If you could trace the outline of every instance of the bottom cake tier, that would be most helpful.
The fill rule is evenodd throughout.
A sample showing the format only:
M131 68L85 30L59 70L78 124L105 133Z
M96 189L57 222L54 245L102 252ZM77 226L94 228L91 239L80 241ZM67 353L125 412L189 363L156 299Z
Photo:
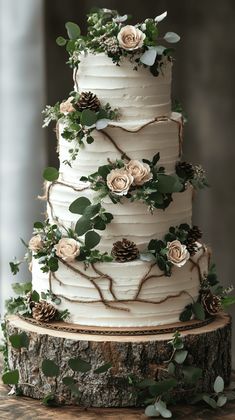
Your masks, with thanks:
M208 272L209 254L205 246L201 245L197 253L182 267L173 266L172 275L167 277L158 267L155 262L137 260L126 263L111 262L91 264L86 270L82 262L67 263L60 261L58 270L54 273L43 273L37 259L33 259L32 278L32 288L39 293L49 291L57 296L61 302L57 309L63 310L67 309L70 314L70 322L85 326L110 327L145 327L156 326L178 322L181 313L187 304L197 300L200 288L200 284Z
M190 400L196 393L212 391L215 378L220 375L224 380L226 386L229 382L231 371L231 327L230 318L223 313L213 318L209 324L201 327L181 331L180 339L182 344L177 352L171 344L173 334L165 333L133 336L117 336L73 333L62 331L58 325L57 330L34 325L18 316L9 316L6 321L6 332L8 347L8 369L18 375L18 387L23 395L53 403L76 404L87 407L126 407L143 406L144 379L146 387L152 384L152 398L157 397L159 385L168 386L167 395L168 400L175 402L186 398ZM15 347L15 337L24 337L21 349ZM182 360L182 347L185 361ZM173 363L177 367L172 371ZM135 383L142 383L139 388Z

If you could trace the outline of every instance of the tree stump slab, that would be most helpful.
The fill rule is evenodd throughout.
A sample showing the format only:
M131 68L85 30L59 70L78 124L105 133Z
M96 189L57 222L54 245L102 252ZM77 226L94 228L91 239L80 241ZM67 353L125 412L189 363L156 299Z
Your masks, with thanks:
M20 386L24 395L38 400L51 393L61 402L68 404L74 404L74 398L68 388L62 381L62 377L74 375L68 364L69 359L79 357L91 364L92 370L87 373L76 372L74 376L81 392L80 404L86 407L138 407L140 403L128 381L128 376L133 375L139 379L148 378L159 379L162 371L158 369L171 357L172 347L169 342L172 338L172 334L166 334L130 336L113 336L73 333L45 328L30 323L16 316L10 316L7 320L7 332L8 336L25 332L30 340L28 348L15 349L9 342L9 365L11 370L18 369L20 376ZM231 372L231 321L228 315L220 314L210 324L197 328L181 332L184 342L185 349L188 350L191 363L203 370L203 376L199 390L208 392L212 389L215 378L219 375L223 377L225 384L229 384ZM42 371L41 366L44 359L52 359L60 368L60 373L56 379L45 376ZM113 367L104 373L95 374L94 370L104 364L110 362ZM177 398L182 399L188 394L188 390L181 390Z

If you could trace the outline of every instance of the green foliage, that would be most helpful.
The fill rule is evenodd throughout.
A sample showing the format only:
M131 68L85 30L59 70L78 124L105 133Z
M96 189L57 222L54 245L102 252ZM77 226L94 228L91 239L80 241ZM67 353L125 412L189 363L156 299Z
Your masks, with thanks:
M13 262L9 262L10 268L13 275L15 275L19 272L19 268L22 262L23 261L11 261Z
M88 126L89 127L95 124L97 120L98 116L97 116L96 112L93 111L88 109L86 109L82 111L81 116L81 120L80 120L82 125L84 126Z
M213 409L215 409L223 407L229 399L229 389L228 391L224 391L224 381L222 377L218 376L215 379L213 387L214 391L213 393L203 393L196 395L195 400L195 402L198 402L203 401ZM235 395L231 398L234 399Z
M223 296L221 302L223 309L227 309L230 306L234 304L235 304L235 296Z
M44 359L42 363L42 364L41 368L44 375L48 377L55 377L59 376L60 370L58 365L52 360L48 359Z
M16 368L16 370L10 370L6 372L2 375L2 380L4 384L11 385L17 385L19 381L19 372Z
M84 197L80 197L77 199L70 205L69 210L71 213L80 214L82 215L87 207L91 204L90 200L88 198Z
M106 363L102 365L98 368L94 370L94 373L99 374L107 372L112 366L112 364L110 363Z
M201 303L200 302L196 302L192 304L192 310L194 314L196 319L201 320L205 320L205 311Z
M88 231L85 236L85 244L86 248L91 249L95 247L99 244L101 238L99 234L97 232L93 231Z
M79 26L75 23L71 22L67 22L65 25L69 38L73 40L79 38L79 37L81 33Z
M59 405L54 394L50 393L46 395L42 400L43 405L45 405L47 407L57 407Z
M57 180L59 176L59 172L56 168L52 167L48 167L44 170L43 175L43 177L45 180L53 182L53 181Z
M87 362L78 357L77 358L69 359L68 364L71 369L76 372L80 372L85 373L91 370L91 366L90 363Z
M10 336L9 335L9 340L12 346L13 347L17 349L24 348L28 348L29 344L29 339L28 335L24 332L23 332L19 334L14 334Z

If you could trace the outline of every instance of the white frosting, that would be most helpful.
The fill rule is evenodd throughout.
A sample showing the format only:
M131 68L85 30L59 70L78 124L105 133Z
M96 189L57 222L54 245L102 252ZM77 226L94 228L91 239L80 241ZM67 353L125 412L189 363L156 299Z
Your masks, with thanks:
M149 68L138 68L138 71L133 71L134 63L130 63L127 58L122 58L119 66L115 65L109 57L104 53L94 54L88 53L87 55L81 54L78 70L74 72L75 89L80 92L85 91L91 91L96 94L103 104L108 102L114 108L119 108L121 112L121 116L122 120L129 120L138 121L141 119L147 120L160 115L169 115L171 111L171 72L172 64L168 61L163 65L162 70L158 77L154 77L149 70Z
M56 273L58 280L51 278L52 291L57 295L73 300L83 301L83 303L69 301L63 298L58 310L68 309L71 315L70 321L82 325L114 327L141 327L154 326L178 322L180 314L186 305L192 302L192 298L197 299L200 286L199 276L197 268L192 269L192 264L189 260L182 268L173 267L172 277L150 277L143 285L139 296L142 300L158 302L170 296L167 300L159 304L144 302L135 302L115 303L114 299L109 290L109 281L104 278L100 278L96 281L103 294L104 299L114 306L127 309L130 311L123 311L105 306L103 302L93 302L101 299L99 294L91 281L74 272L63 264L59 263L59 269ZM97 263L96 268L112 277L114 294L118 300L134 300L141 280L148 271L151 263L137 260L127 263ZM41 271L38 260L33 259L33 288L40 292L49 290L49 275ZM206 252L202 257L203 250L199 250L192 260L199 262L202 273L207 273L208 265L208 257ZM98 277L91 266L85 272L83 263L75 262L73 266L83 272L87 276ZM163 274L155 264L149 274L157 276ZM181 296L173 297L179 294Z
M143 158L151 160L156 153L160 152L160 159L159 164L165 167L167 173L173 173L175 170L175 165L179 158L179 152L180 148L178 135L179 131L178 123L171 121L165 121L157 122L148 125L136 133L135 131L145 123L138 120L138 127L135 123L122 124L122 126L131 131L124 131L120 126L119 122L108 127L105 130L113 139L122 151L123 151L132 159L142 160ZM75 185L79 180L81 176L85 176L96 172L99 166L107 164L108 159L114 161L121 158L121 154L107 137L102 132L95 130L91 133L95 141L91 144L85 144L84 147L80 147L76 160L72 161L72 167L62 162L70 159L69 150L78 145L74 142L70 142L64 139L61 135L64 129L63 125L59 123L59 146L60 172L64 180ZM181 114L177 113L172 113L170 117L176 121L180 122L181 118Z
M122 203L113 204L108 197L104 198L102 202L105 209L112 214L114 218L104 231L100 231L101 237L101 241L99 245L100 250L110 251L114 242L120 240L124 237L135 242L141 250L146 249L150 239L162 239L164 235L168 232L170 226L175 226L181 223L187 223L191 224L192 212L192 188L189 186L185 192L173 194L173 200L166 210L157 209L151 214L144 203L138 202L131 202L123 196ZM87 197L91 200L95 197L95 192L89 189L79 192L74 191L73 188L55 183L50 189L50 201L52 205L54 217L52 217L50 205L48 209L49 218L52 223L56 223L58 217L58 222L67 228L69 227L74 228L77 221L80 216L69 211L69 205L77 198L81 196ZM84 182L79 184L84 187Z

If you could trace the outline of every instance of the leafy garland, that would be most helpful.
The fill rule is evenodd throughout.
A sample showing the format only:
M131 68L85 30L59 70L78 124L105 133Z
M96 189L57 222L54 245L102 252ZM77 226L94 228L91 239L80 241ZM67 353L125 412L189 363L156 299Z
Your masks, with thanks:
M64 127L62 137L70 143L75 141L77 145L69 149L70 156L70 160L66 160L64 163L71 166L71 162L75 160L79 151L79 147L84 146L84 142L91 144L94 140L91 132L95 129L99 130L105 128L111 120L116 120L118 116L118 109L112 109L108 103L106 105L102 106L95 95L93 95L97 100L98 105L96 111L88 108L81 108L79 104L83 93L79 94L78 92L72 91L68 100L61 103L57 102L54 106L47 105L43 112L44 118L44 122L43 127L47 127L52 121L63 123ZM65 111L66 105L69 111Z
M213 392L209 393L199 393L198 388L203 372L201 368L194 366L190 363L190 356L188 351L184 347L184 342L179 332L176 331L173 336L173 339L168 342L172 349L172 353L169 360L163 362L161 369L159 381L151 378L146 378L140 381L133 376L129 378L129 382L138 396L145 406L145 415L148 417L154 417L171 418L172 414L167 405L175 401L172 393L176 389L186 389L190 391L189 403L194 404L203 401L213 409L223 407L228 400L235 399L234 393L229 390L224 390L224 381L222 377L217 376L213 385Z
M84 176L80 178L81 181L90 183L90 188L98 192L97 200L101 200L107 195L115 205L121 201L123 195L132 202L135 201L141 201L145 203L151 212L153 212L154 208L162 209L166 209L172 201L172 193L185 191L188 182L190 182L196 189L208 186L205 173L202 169L199 171L197 166L183 162L183 167L181 162L177 163L176 168L176 174L172 175L166 175L164 166L157 168L157 164L160 158L160 154L158 153L153 157L152 161L145 159L142 160L143 164L148 167L151 175L150 179L146 180L143 184L138 186L133 183L125 194L118 194L111 190L110 189L107 183L107 178L112 171L123 168L128 171L128 165L125 161L121 159L114 162L109 161L107 165L100 166L96 172L88 176L89 177ZM138 162L138 164L142 165L142 163L138 161L130 161L129 164ZM190 172L188 169L190 166Z
M138 70L139 66L149 67L151 72L154 76L158 76L164 63L164 57L170 57L174 50L162 44L171 44L180 41L180 36L173 32L168 32L162 37L159 36L158 24L168 15L166 11L154 19L150 18L146 19L143 23L139 23L131 27L132 34L137 32L141 40L137 45L132 48L124 45L120 40L120 34L123 28L131 29L126 25L132 16L126 15L120 16L117 10L103 9L95 9L88 14L88 28L87 35L82 35L79 26L72 22L67 22L65 26L68 34L68 39L61 36L57 38L56 42L60 46L66 46L66 49L69 54L69 65L76 68L79 66L79 58L80 54L89 51L93 53L106 53L115 64L119 65L122 57L127 57L133 65L134 70Z

